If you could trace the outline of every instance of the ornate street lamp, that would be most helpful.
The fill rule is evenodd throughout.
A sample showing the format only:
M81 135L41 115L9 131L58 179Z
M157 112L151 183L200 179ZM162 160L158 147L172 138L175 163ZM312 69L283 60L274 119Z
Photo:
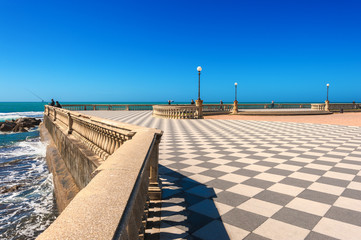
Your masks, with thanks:
M237 101L237 85L238 85L236 81L234 85L235 85L235 101Z
M200 66L198 66L197 69L199 77L198 81L199 79L198 84L198 100L200 100L200 76L202 69L202 67Z
M329 85L331 84L327 83L326 87L327 85L327 100L328 102L329 89Z

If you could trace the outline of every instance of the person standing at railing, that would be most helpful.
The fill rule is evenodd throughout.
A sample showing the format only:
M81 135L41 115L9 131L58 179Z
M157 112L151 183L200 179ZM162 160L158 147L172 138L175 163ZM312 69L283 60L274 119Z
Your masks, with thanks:
M55 107L62 108L61 104L57 101L56 102Z
M223 102L224 101L220 100L220 110L223 111Z
M273 99L271 103L271 108L274 108L274 104L275 106Z
M55 106L55 103L53 99L50 100L52 101L48 104L51 106Z
M194 105L195 103L193 99L191 99L191 105Z

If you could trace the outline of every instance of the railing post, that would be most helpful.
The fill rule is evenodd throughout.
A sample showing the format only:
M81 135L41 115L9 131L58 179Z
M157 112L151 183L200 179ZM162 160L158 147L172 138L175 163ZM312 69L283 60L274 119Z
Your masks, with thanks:
M236 100L235 99L233 107L233 111L232 114L237 114L238 112L238 101Z
M72 129L73 125L73 120L70 113L69 112L67 113L68 117L68 134L72 134L73 128Z
M150 157L150 172L148 193L151 200L161 200L161 189L159 185L158 172L159 152L159 145L161 138L162 134L156 134L156 141L151 154Z
M56 110L57 109L53 108L54 116L53 117L53 121L56 121Z
M203 103L203 100L199 100L201 99L197 100L196 101L196 105L198 108L198 117L199 119L203 119L203 105L202 107Z

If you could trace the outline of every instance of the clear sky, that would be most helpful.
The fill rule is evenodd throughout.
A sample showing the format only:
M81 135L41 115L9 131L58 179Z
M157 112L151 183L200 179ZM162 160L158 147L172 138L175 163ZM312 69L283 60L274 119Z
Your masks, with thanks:
M234 82L238 82L238 101L243 102L320 102L326 99L326 84L330 83L330 101L339 102L361 101L361 0L334 1L294 0L203 1L199 0L135 1L82 1L0 0L0 101L38 101L29 90L47 101L52 98L62 101L164 101L171 99L178 101L189 101L197 98L198 78L196 68L200 65L203 69L201 76L201 98L206 102L223 100L225 102L234 100Z

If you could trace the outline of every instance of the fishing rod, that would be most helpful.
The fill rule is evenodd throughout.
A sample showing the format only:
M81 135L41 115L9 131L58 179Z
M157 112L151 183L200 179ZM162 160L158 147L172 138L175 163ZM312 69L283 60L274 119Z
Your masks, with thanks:
M38 98L43 102L45 102L42 98L30 90L28 89L26 89L26 90L36 97Z

